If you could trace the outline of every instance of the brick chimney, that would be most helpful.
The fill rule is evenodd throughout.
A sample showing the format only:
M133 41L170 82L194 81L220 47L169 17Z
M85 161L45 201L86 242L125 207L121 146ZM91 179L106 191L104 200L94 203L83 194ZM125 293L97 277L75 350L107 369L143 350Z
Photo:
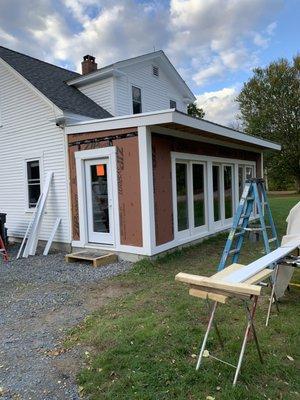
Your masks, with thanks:
M88 74L97 70L97 64L95 61L95 57L94 57L90 55L86 55L83 57L82 66L82 73L83 75Z

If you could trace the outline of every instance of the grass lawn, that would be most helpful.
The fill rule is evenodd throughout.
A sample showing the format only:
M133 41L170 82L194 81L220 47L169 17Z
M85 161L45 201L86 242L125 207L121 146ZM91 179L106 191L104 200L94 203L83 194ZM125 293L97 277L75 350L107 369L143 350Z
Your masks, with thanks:
M207 314L205 302L188 295L187 287L174 281L175 274L181 271L207 275L214 273L225 243L226 235L222 234L198 245L164 257L153 263L146 261L139 262L129 274L110 280L111 285L118 283L131 288L131 293L113 301L88 318L83 325L76 328L71 332L67 342L68 346L83 344L89 351L85 367L78 376L78 383L81 387L82 393L93 399L136 399L143 400L182 399L199 400L211 396L216 399L238 400L255 399L300 399L299 339L300 325L300 288L295 287L281 300L279 316L274 309L268 329L264 328L269 290L265 288L265 295L260 299L256 319L256 325L264 361L263 365L259 362L254 343L250 342L247 347L239 381L237 387L232 389L233 368L206 357L199 372L195 371L196 355L207 324ZM206 348L214 349L213 354L236 365L245 326L244 309L233 299L230 304L219 307L217 317L225 343L225 350L221 350L213 330ZM271 205L280 237L285 231L285 219L289 210L300 198L300 196L271 197ZM247 241L240 262L250 261L262 255L262 247ZM300 274L296 273L293 278L293 282L300 282ZM294 359L289 360L287 355Z

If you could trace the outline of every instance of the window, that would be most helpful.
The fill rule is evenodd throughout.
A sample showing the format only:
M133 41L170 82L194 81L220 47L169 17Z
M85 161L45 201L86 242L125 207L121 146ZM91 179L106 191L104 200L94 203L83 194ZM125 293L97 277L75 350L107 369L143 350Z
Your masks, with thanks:
M233 214L233 170L232 166L226 165L223 167L224 183L224 197L225 205L224 203L225 211L225 219L232 218Z
M243 191L245 180L255 176L255 166L253 162L249 161L241 161L203 155L181 153L179 152L172 152L172 176L174 212L173 216L174 230L174 240L178 240L179 243L194 238L198 238L210 232L215 232L221 229L230 226L236 209L239 203L238 195Z
M177 104L176 101L172 100L170 100L170 108L172 109L176 109L177 108Z
M154 76L159 77L159 67L158 66L154 66L153 64L152 68L152 72Z
M239 198L241 198L243 192L244 184L244 166L239 165L238 168L238 177L239 193Z
M254 168L253 166L245 165L239 165L238 168L238 174L239 192L239 197L241 197L244 187L246 178L247 179L249 179L254 177Z
M214 220L215 222L221 220L221 200L220 179L220 166L218 165L213 165L212 169L213 177L213 202L214 216Z
M141 93L141 89L137 87L133 86L132 87L132 100L133 114L137 114L142 112L142 108Z
M187 192L188 194L187 183L187 164L183 163L176 163L176 177L177 199L177 215L178 231L182 231L189 228L188 213L188 197Z
M35 207L40 196L41 191L40 170L40 161L38 160L32 160L26 162L27 175L28 197L28 208L35 208Z
M245 171L246 179L250 179L254 177L253 167L251 166L246 166Z
M177 230L180 236L180 237L191 236L203 231L206 229L206 182L205 173L206 169L204 163L189 161L177 161L175 164L175 179L176 191L174 192L175 196L175 200L177 207Z
M193 186L193 196L194 218L194 226L197 227L205 225L205 201L204 178L204 164L192 164Z

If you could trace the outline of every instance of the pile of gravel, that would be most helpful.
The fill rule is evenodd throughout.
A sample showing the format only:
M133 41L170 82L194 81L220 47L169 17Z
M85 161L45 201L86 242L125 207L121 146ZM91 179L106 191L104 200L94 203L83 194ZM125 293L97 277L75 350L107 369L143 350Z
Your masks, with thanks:
M82 321L84 317L92 311L89 301L89 296L101 295L102 284L105 279L122 274L130 270L132 266L131 262L120 261L103 267L95 268L89 264L81 263L65 263L64 253L52 253L45 257L41 255L15 260L18 248L15 246L8 249L10 258L10 262L4 262L0 256L0 398L5 399L29 399L47 400L64 399L79 399L75 380L75 376L84 358L84 351L79 347L57 355L56 349L61 348L66 330Z

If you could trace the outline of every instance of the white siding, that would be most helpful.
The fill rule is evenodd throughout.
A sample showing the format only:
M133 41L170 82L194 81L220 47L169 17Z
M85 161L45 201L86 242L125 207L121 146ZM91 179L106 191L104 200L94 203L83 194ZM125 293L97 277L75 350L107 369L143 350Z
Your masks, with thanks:
M142 92L142 112L148 112L170 108L170 100L176 101L178 110L181 111L186 112L186 105L183 101L182 96L174 84L169 79L160 66L159 69L159 77L154 76L152 73L152 64L149 62L145 62L129 66L121 69L127 76L118 76L115 81L116 83L116 115L126 115L132 113L132 106L131 87L134 86L140 87Z
M42 153L42 178L46 175L48 171L54 171L54 177L49 194L46 211L42 224L41 233L39 239L47 240L55 220L59 216L62 220L54 240L61 242L70 243L69 207L68 202L67 164L65 155L64 132L49 120L54 118L55 108L45 101L17 76L5 66L0 63L0 93L2 109L1 114L0 141L1 145L0 160L0 212L7 212L7 222L8 232L10 236L18 237L23 236L33 213L26 211L25 159Z
M91 98L95 102L113 115L115 115L114 103L113 86L113 78L105 78L103 80L80 87L78 89L87 96Z

